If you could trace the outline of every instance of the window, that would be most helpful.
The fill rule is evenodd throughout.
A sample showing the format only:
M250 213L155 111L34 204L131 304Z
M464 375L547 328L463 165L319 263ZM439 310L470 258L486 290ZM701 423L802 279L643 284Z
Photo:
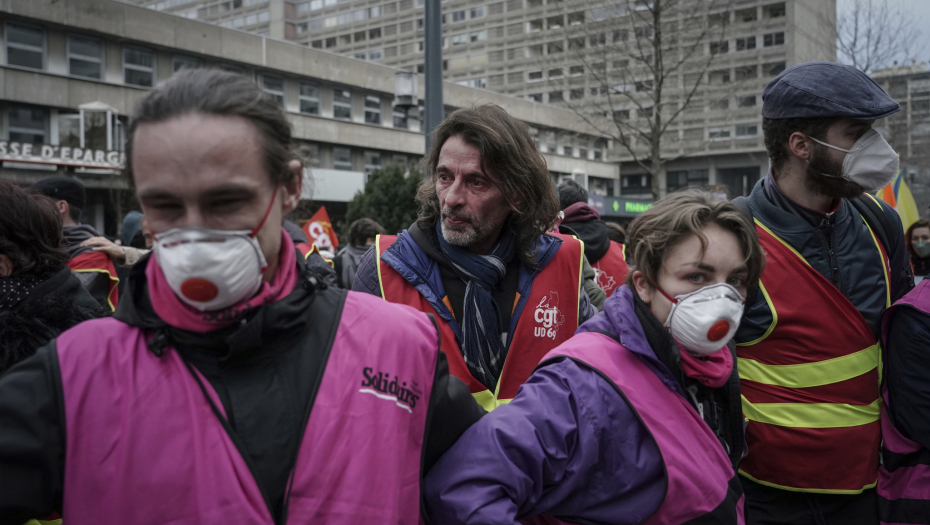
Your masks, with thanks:
M713 111L720 110L725 110L729 109L729 98L724 98L726 99L722 99L710 102L709 109Z
M541 81L543 78L543 72L540 70L533 70L531 71L527 71L527 82L532 82Z
M380 60L383 58L383 54L382 50L378 49L379 50L373 50L369 52L369 60L373 61L376 60Z
M736 39L736 51L752 50L756 49L756 36L749 36L751 37L739 38Z
M651 175L645 174L635 174L631 175L621 175L621 195L642 195L651 193ZM596 152L594 156L598 156Z
M370 174L374 171L382 168L382 158L380 152L366 151L364 153L365 166L364 164L364 170L366 174Z
M547 54L551 55L555 54L562 53L564 49L563 42L559 41L557 42L551 42L547 44Z
M729 41L723 40L725 41L712 42L709 44L710 48L710 54L712 55L723 54L728 53L729 45Z
M750 96L737 97L737 106L743 108L748 107L752 107L756 106L756 95L748 95Z
M572 89L569 94L570 100L580 100L584 98L584 89L582 88L578 88L576 89Z
M7 23L5 27L7 63L11 65L36 69L44 69L45 63L46 42L44 30L38 27L17 24Z
M566 156L573 156L573 150L572 146L571 146L565 145L567 146L563 146L563 155Z
M176 72L182 69L189 68L191 69L202 68L204 63L198 58L181 55L174 55L172 62L173 72Z
M588 18L593 22L597 22L605 20L607 16L607 9L603 7L599 7L601 8L596 8L588 11Z
M554 68L548 70L548 77L551 79L556 79L563 78L564 74L563 73L563 68Z
M8 139L11 141L30 144L47 144L46 140L48 125L48 114L46 109L20 106L11 106L8 110Z
M339 119L351 120L352 116L352 95L351 91L342 89L334 89L333 94L333 117Z
M270 95L283 107L285 104L285 81L283 78L269 75L263 75L261 76L263 90Z
M381 16L381 8L380 6L376 6L374 7L370 7L368 10L368 17L371 18L377 18Z
M549 93L549 102L551 103L558 102L562 102L564 101L563 92L561 91L554 91Z
M786 8L784 3L769 6L766 8L769 18L777 18L786 16Z
M467 18L467 10L462 10L452 11L452 23L464 22Z
M477 19L485 17L485 6L477 7L471 9L469 14L471 19Z
M346 170L350 171L353 169L351 155L351 148L335 147L333 149L334 169L339 170Z
M755 64L750 66L744 66L736 67L734 71L736 80L739 81L751 79L754 79L758 77L758 68Z
M409 129L408 120L408 115L409 117L408 109L402 106L394 106L393 111L393 127L396 129Z
M585 19L585 12L576 12L574 13L569 13L567 17L567 21L568 25L579 25L584 23Z
M577 65L573 66L570 66L569 71L570 76L576 77L584 74L584 66L582 65Z
M75 35L68 35L67 48L70 75L99 79L103 79L104 47L102 40Z
M757 20L757 9L755 7L736 11L736 19L741 22L752 22Z
M451 39L452 46L455 46L467 44L469 40L469 37L467 33L462 33L464 34L453 35Z
M299 82L299 111L302 113L314 115L319 115L320 111L320 91L317 85L305 82Z
M764 47L770 47L775 46L784 45L785 39L784 32L777 32L763 35L763 43Z
M527 23L527 32L530 33L541 31L543 28L543 21L540 19L536 20L532 20Z
M769 63L763 65L763 72L767 72L771 76L775 76L779 74L786 69L786 64L783 60L779 62Z
M375 29L370 29L368 32L368 38L370 39L374 39L381 38L382 34L381 28L373 28Z
M123 58L124 82L127 84L145 87L153 87L155 79L155 53L146 49L127 46L123 48Z
M709 181L709 170L705 169L698 169L694 170L668 171L666 176L667 180L667 191L670 193L686 187L702 187L707 185Z
M758 124L742 124L735 126L735 135L738 137L745 137L754 136L758 135Z
M538 103L542 103L543 101L543 94L541 93L536 93L534 94L530 94L526 96L527 100Z
M589 47L598 47L606 45L607 39L607 33L598 33L589 35Z
M544 52L542 44L537 44L535 45L527 46L525 55L528 58L543 56Z
M730 132L729 128L708 128L708 140L724 140L730 138Z
M486 30L481 30L470 33L469 38L471 42L480 42L486 40Z
M643 26L635 28L635 38L653 38L653 28L650 26Z
M380 97L373 95L366 95L365 100L365 114L364 112L365 123L377 125L381 125L381 102Z

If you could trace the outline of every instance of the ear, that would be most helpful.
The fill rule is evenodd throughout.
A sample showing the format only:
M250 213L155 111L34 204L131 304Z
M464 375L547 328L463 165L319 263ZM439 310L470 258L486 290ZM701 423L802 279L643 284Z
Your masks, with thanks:
M650 284L641 271L637 270L633 272L632 278L634 287L637 293L646 305L651 307L651 305L655 291L654 287Z
M62 216L69 216L69 204L64 200L60 200L58 201L57 202L57 206Z
M7 255L0 254L0 277L5 278L10 277L12 274L14 269L12 261Z
M790 154L803 160L810 160L812 153L812 142L809 137L802 133L798 132L793 132L788 139L788 147Z
M288 162L287 168L295 174L291 177L290 181L282 185L284 192L282 199L282 215L286 216L295 210L299 202L301 196L303 179L302 164L299 160L294 159Z

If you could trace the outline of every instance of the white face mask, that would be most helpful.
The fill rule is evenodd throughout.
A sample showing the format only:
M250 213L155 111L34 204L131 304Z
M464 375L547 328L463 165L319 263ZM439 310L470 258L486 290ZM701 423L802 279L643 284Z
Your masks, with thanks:
M897 174L900 160L898 155L885 140L879 132L873 128L868 131L848 150L831 145L810 137L814 141L824 146L843 152L847 154L843 162L842 177L863 187L866 192L874 192L888 185ZM820 173L824 176L838 178L833 175Z
M657 288L663 295L673 303L665 324L674 339L687 350L697 355L709 355L723 348L735 334L742 316L745 300L733 286L723 283L707 286L688 294L680 295L673 299L662 290Z
M240 302L254 295L259 290L267 263L256 236L264 224L275 200L274 196L260 224L253 230L226 231L194 226L175 228L156 235L153 247L157 262L161 268L170 287L183 302L200 311L213 311L222 309Z

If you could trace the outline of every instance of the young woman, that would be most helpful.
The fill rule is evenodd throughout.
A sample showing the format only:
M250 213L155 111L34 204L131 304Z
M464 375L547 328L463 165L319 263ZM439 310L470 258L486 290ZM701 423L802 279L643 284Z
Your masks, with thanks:
M427 515L435 523L513 524L517 519L538 523L679 523L690 522L734 524L743 523L742 491L734 469L745 451L735 354L727 345L738 327L748 286L756 285L765 261L752 224L736 206L701 192L687 191L671 195L632 222L628 239L634 265L625 284L606 301L604 311L582 325L575 336L548 354L510 404L497 409L470 428L431 470L424 485Z
M912 224L908 229L906 233L907 245L911 263L915 278L915 284L919 282L930 273L930 221L925 219L921 219Z

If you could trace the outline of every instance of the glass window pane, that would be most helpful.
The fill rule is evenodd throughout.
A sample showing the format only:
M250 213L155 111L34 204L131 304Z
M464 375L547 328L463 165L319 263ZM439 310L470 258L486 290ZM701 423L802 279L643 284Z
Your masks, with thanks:
M72 55L81 55L85 57L102 58L103 52L103 44L98 40L72 35L69 38L69 53Z
M300 101L300 112L309 114L318 115L319 113L319 102L315 100L311 100L302 98Z
M382 114L370 111L365 111L365 123L371 124L380 125L381 121L381 115Z
M84 130L85 148L107 150L107 113L100 111L84 111Z
M334 90L334 101L339 102L351 104L351 92L347 90L342 90L336 89L338 90Z
M281 78L269 76L262 76L263 86L268 90L279 92L284 92L284 80Z
M13 107L9 109L8 118L10 128L25 128L44 132L46 116L44 110L35 108L21 107Z
M124 48L124 63L148 68L152 68L154 65L154 53L149 51L135 48Z
M80 147L80 121L78 115L63 115L59 114L58 122L59 138L59 145L63 147Z
M124 82L128 84L146 87L153 87L153 74L149 71L143 71L131 69L125 69Z
M300 92L300 96L305 97L315 98L319 99L319 87L313 84L301 83L299 88Z
M6 28L7 34L7 42L42 48L44 47L44 32L41 28L36 28L14 24L7 24Z
M7 46L7 60L8 64L18 66L39 69L43 69L43 53L36 51L32 51L15 48Z
M351 119L351 108L344 106L337 106L339 105L333 107L334 118L343 119Z
M370 95L365 97L365 108L371 108L380 110L381 106L380 97Z
M71 58L69 62L69 71L71 75L100 79L101 77L101 63L75 58Z
M10 141L15 142L35 144L45 144L44 134L27 133L27 132L10 131L9 135Z

